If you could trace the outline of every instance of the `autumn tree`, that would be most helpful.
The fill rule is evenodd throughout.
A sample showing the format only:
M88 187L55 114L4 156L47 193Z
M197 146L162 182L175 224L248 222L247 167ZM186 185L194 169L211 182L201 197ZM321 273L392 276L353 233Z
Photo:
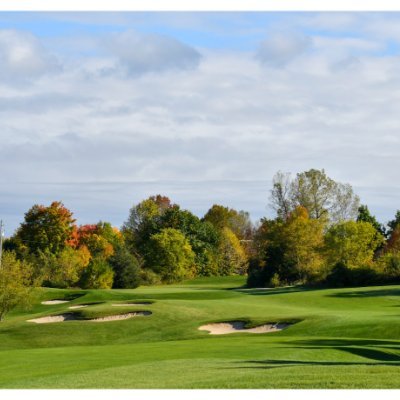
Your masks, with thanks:
M233 231L235 235L240 239L238 240L250 239L252 232L252 224L250 218L249 213L244 211L237 211L233 209L219 205L213 205L207 212L203 218L203 221L209 222L216 228L220 230L226 227Z
M72 214L61 202L53 202L50 206L46 207L42 205L34 205L25 215L24 221L16 232L15 241L19 247L19 252L23 251L24 247L30 254L36 254L40 251L55 254L65 248L73 230L75 220L73 219Z
M220 241L218 249L218 274L221 275L243 274L247 272L248 260L244 250L240 243L238 238L232 231L231 229L225 227L222 229Z
M283 232L285 243L284 262L297 272L299 280L304 283L313 281L321 272L323 265L323 259L321 253L323 242L323 237L324 223L322 219L311 219L306 208L299 206L289 215L287 222L283 228Z
M381 245L384 239L382 234L377 234L375 227L370 223L362 221L358 222L352 221L344 221L330 227L325 236L325 248L328 264L332 266L340 263L349 268L355 268L372 264L375 250Z
M7 313L17 306L29 306L31 301L32 288L34 284L32 277L33 270L31 265L25 261L19 260L16 257L15 253L6 251L2 254L2 260L0 270L0 321L2 321Z
M87 247L92 257L101 257L107 260L114 252L114 247L121 245L123 241L122 235L117 229L112 227L110 223L101 221L96 224L88 224L77 227L74 233L74 238L73 242L71 241L70 245L75 248Z

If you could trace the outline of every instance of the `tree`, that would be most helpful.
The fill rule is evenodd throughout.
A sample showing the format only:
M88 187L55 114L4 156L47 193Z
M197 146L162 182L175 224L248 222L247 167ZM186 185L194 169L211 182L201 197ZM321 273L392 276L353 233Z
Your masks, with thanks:
M384 226L377 221L376 217L371 215L367 205L361 205L358 209L357 223L358 222L368 222L374 227L377 232L384 236L385 236L385 230Z
M112 227L110 223L100 221L100 223L83 225L75 229L74 238L70 243L71 246L75 248L87 247L89 250L92 257L102 257L107 260L114 252L114 248L120 245L124 242L121 234L117 229Z
M332 223L345 220L356 219L359 202L359 198L354 194L350 185L336 182L327 176L324 170L311 169L297 174L295 180L290 180L290 174L284 174L279 172L274 176L270 199L271 205L277 212L278 216L285 221L292 212L299 206L306 208L311 219L323 219L328 220Z
M323 265L323 259L321 253L323 242L323 237L324 223L322 219L310 219L306 208L298 206L289 216L286 223L283 228L283 234L285 242L284 258L285 264L290 265L290 269L296 271L298 278L301 282L306 283L311 282L320 275Z
M82 275L80 283L80 287L87 289L110 289L113 284L114 272L110 266L107 261L100 257L91 260L88 266Z
M340 263L349 268L354 268L371 265L373 260L374 253L377 247L381 245L384 239L381 234L377 234L376 230L372 224L368 222L345 221L330 227L325 236L325 247L328 263L328 265L333 266Z
M31 299L32 287L34 283L32 280L32 266L26 262L17 259L15 253L6 251L2 255L2 263L0 269L0 321L2 321L7 313L17 306L29 306Z
M244 250L235 234L228 227L223 227L220 242L218 249L218 271L219 275L243 274L247 272L248 261Z
M40 251L45 252L47 251L53 254L56 254L66 247L67 243L71 236L75 220L72 217L72 213L60 202L53 202L50 206L46 207L42 205L34 205L25 215L24 221L19 228L15 236L15 241L19 246L19 250L26 248L29 253L36 254Z
M210 222L216 229L221 230L226 227L233 231L239 240L250 239L252 232L252 225L250 219L249 213L244 211L237 211L233 209L219 205L213 205L207 212L203 218L203 221Z
M150 237L150 252L146 266L150 268L155 272L159 274L163 282L170 283L176 282L194 275L195 263L195 255L187 238L178 230L171 228L166 228Z
M188 240L195 255L195 262L197 274L203 276L212 275L215 270L215 259L214 254L217 250L220 237L218 230L208 221L202 221L196 216L189 211L185 210L181 210L179 206L175 205L165 211L159 220L159 230L167 228L171 228L179 230Z
M44 285L46 286L62 288L73 287L77 286L84 271L87 267L91 259L91 254L85 245L76 250L70 247L66 247L56 255L49 252L40 252L36 258L36 264L40 264L43 274Z
M273 209L277 212L278 217L285 221L287 220L292 209L291 202L291 182L290 173L283 173L280 171L278 171L273 178L273 187L271 191L270 200L270 204Z
M395 213L395 217L393 220L389 221L387 225L388 225L389 229L388 233L389 237L393 231L398 227L400 226L400 210L397 210L396 215Z
M165 211L174 206L171 202L168 197L157 195L144 200L130 209L128 220L124 224L122 228L122 232L126 242L132 251L143 255L147 253L149 240L152 235L160 231L159 220Z
M141 281L140 276L140 268L141 266L139 261L136 257L131 254L125 246L118 246L115 251L108 261L110 265L114 272L113 288L135 288L139 286Z

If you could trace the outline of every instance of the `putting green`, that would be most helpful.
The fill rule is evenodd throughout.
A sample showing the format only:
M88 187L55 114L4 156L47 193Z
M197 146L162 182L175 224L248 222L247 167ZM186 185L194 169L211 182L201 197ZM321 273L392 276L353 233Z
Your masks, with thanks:
M31 311L15 310L0 325L0 387L5 388L400 388L400 286L308 290L296 287L272 289L242 289L244 277L202 278L176 285L138 288L133 290L73 290L41 289ZM246 332L223 335L212 335L197 328L210 322L245 321L248 328L268 323L294 323L282 331L254 334ZM135 312L151 312L149 316L91 324L86 320ZM58 323L34 324L26 320L73 312L76 319ZM47 305L40 302L52 300L69 300L65 303ZM83 308L69 308L81 304L88 305Z

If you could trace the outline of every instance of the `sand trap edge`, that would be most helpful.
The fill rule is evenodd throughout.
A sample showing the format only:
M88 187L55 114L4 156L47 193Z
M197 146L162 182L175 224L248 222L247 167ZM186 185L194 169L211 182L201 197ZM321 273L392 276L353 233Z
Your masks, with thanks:
M108 316L89 319L78 319L73 313L69 313L52 316L48 316L28 320L26 321L39 324L46 323L52 323L68 321L93 322L104 322L122 320L129 319L134 317L143 316L147 316L153 314L149 311L140 311L134 312L124 314L120 314Z
M226 321L228 322L212 323L203 325L198 328L198 330L203 330L207 331L212 335L217 335L237 333L253 333L257 334L277 332L281 331L294 324L290 323L272 323L264 324L251 328L245 328L246 323L243 321Z
M52 300L42 301L41 304L46 305L55 305L62 304L70 302L70 300L60 300L54 299L56 300Z

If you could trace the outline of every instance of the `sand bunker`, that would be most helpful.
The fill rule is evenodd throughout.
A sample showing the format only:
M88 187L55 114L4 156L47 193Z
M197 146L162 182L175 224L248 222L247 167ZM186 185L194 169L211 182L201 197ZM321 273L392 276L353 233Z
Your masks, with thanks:
M151 312L147 311L141 311L139 312L133 312L125 314L115 315L111 316L101 317L89 320L89 321L94 322L103 322L110 321L123 320L139 316L146 316L151 314Z
M81 320L79 321L99 322L114 321L119 320L123 320L131 318L138 316L146 316L151 315L151 311L140 311L124 314L108 316L85 320ZM62 314L60 315L43 317L29 320L26 322L40 323L38 324L45 323L50 323L79 320L75 315L71 313L72 314Z
M41 302L41 304L46 305L54 305L61 304L69 302L70 301L64 300L48 300L50 301L45 301Z
M266 324L251 328L245 329L245 322L241 321L229 321L231 322L215 323L209 324L201 326L197 329L209 331L210 334L215 335L237 333L241 332L250 333L267 333L280 331L290 326L290 324L286 323Z
M72 315L74 314L61 314L63 315L51 316L43 317L29 320L26 322L31 322L40 324L43 323L50 323L61 322L71 320L75 320L76 318Z
M70 309L78 309L88 307L88 305L76 305L68 307Z

